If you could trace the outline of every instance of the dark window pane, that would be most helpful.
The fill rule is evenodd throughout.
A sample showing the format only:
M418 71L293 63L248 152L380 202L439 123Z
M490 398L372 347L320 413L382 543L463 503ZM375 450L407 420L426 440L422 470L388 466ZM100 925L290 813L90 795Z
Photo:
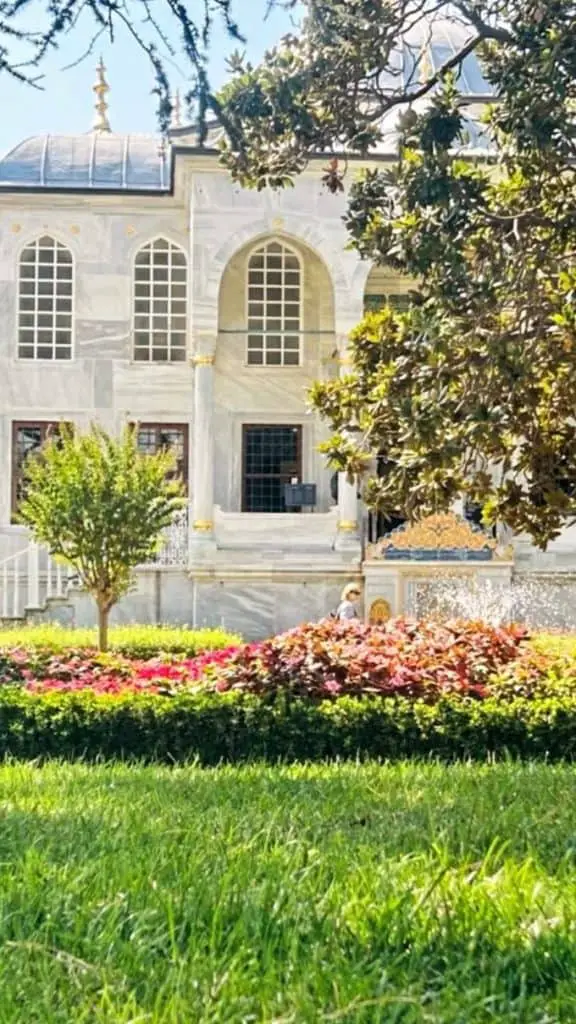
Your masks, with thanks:
M182 479L186 487L188 482L188 427L183 425L143 424L138 427L137 441L139 449L146 454L154 454L162 450L171 450L176 458L176 470L173 476Z
M62 423L44 422L38 423L25 423L15 424L13 428L12 443L12 509L14 513L23 496L25 484L24 477L24 469L27 459L39 452L43 444L51 437L57 436L62 427Z
M284 512L284 485L291 482L293 477L301 478L301 431L299 427L285 426L263 426L255 425L245 427L244 434L243 473L243 507L246 512Z

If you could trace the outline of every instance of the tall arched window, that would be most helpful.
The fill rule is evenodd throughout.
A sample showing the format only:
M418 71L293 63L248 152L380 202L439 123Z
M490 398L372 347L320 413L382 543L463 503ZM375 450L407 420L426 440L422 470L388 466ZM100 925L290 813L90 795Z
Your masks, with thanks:
M53 360L68 360L72 358L72 313L74 270L72 253L62 244L49 236L43 236L25 247L20 254L19 267L18 312L18 357L24 359Z
M247 361L249 365L299 365L300 361L302 321L302 276L300 259L294 251L277 241L269 241L254 251L249 257L247 276L248 298L248 324Z
M184 252L168 240L159 238L144 246L136 255L134 270L134 357L135 361L158 362L183 362L187 357L187 261Z

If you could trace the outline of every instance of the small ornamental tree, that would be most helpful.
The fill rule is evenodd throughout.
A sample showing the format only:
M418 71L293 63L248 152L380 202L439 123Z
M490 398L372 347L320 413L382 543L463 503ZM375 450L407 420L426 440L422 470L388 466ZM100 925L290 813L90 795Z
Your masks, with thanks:
M63 560L78 573L83 584L94 598L98 608L99 650L106 651L110 609L132 588L134 567L151 559L157 550L163 530L171 524L175 514L185 503L182 483L169 478L175 467L174 456L167 450L148 456L139 452L135 430L127 427L120 441L109 436L95 425L88 434L79 434L65 428L43 448L39 455L28 460L25 470L26 490L19 511L19 520L30 528L35 540L45 545L53 556Z

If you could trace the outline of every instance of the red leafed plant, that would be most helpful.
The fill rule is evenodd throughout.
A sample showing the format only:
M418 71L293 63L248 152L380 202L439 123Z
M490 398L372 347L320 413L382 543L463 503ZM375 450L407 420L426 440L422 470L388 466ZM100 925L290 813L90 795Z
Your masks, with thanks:
M0 682L24 684L25 688L34 692L91 690L97 693L144 692L157 693L168 693L187 686L197 685L209 666L217 666L226 660L235 648L208 651L192 659L166 658L143 661L130 659L117 655L96 654L92 652L74 651L65 656L18 650L3 652L0 667Z
M274 699L278 694L313 700L335 699L342 695L396 697L434 701L447 692L481 699L493 691L490 678L511 670L525 658L526 631L518 627L492 627L482 623L456 622L441 624L397 619L380 626L327 621L305 625L266 641L203 653L191 659L165 657L144 661L72 650L66 656L18 650L0 653L0 681L21 684L33 692L91 690L96 693L142 692L172 694L185 688L201 686L216 691L236 690Z
M303 626L261 643L242 647L208 672L207 686L219 691L238 690L272 697L279 693L318 700L348 695L402 696L432 701L449 692L479 698L487 696L489 677L518 657L528 636L523 627L493 627L483 623L463 622L440 623L394 619L381 626L367 626L357 623L320 622Z

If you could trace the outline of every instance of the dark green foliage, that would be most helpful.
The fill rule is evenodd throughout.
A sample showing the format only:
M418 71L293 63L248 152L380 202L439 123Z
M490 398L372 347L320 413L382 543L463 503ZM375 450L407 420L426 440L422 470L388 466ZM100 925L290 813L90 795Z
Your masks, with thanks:
M89 693L34 695L6 685L0 691L0 755L21 758L111 759L115 758L173 762L197 759L204 765L252 760L318 761L323 759L428 757L435 756L445 759L504 757L572 759L576 756L576 698L479 702L447 698L432 706L403 700L356 700L348 698L316 705L299 701L272 703L237 694L186 693L171 697L129 695L110 698Z
M223 148L223 160L241 183L257 188L286 186L318 152L334 155L323 181L335 192L350 183L346 221L353 247L372 264L387 265L414 284L419 294L410 311L400 316L388 310L366 316L353 335L350 374L315 385L311 403L329 423L334 436L323 448L334 468L363 476L375 455L387 455L389 474L365 480L366 503L389 514L401 508L410 519L448 507L462 494L482 506L486 522L501 522L544 547L576 513L576 425L573 414L576 365L576 244L574 130L576 91L576 38L573 0L459 0L451 5L387 0L308 0L309 17L301 35L268 54L259 68L240 63L222 98L236 134ZM461 49L442 67L406 92L394 72L392 56L404 32L430 16L452 19L460 28ZM484 126L492 148L479 163L465 154L467 110L457 88L459 61L474 50L497 97ZM390 129L389 112L404 107L397 162L345 178L341 152L367 159ZM430 92L428 104L412 107L413 98ZM430 39L435 30L428 24L421 37Z

